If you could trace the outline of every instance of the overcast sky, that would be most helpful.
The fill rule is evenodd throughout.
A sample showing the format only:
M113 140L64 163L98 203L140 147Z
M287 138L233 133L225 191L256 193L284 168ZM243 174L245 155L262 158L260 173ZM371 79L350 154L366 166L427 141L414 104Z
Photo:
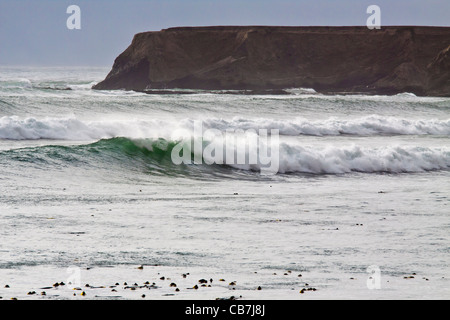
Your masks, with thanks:
M126 49L135 33L179 26L235 25L332 26L364 26L369 15L365 12L369 5L376 4L381 8L381 25L413 25L450 26L450 0L297 0L110 0L0 0L0 65L73 66L111 66L116 56ZM70 15L66 13L67 7L74 4L81 8L81 30L69 30L65 24Z

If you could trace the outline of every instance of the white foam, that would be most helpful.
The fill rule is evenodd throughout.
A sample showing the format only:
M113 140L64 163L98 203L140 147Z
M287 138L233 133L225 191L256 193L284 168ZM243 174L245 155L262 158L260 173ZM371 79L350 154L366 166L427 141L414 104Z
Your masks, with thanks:
M416 98L417 96L413 93L407 92L404 92L396 94L396 96L401 97L412 97Z
M444 120L433 119L416 120L374 115L355 119L343 119L333 118L313 121L302 118L298 118L290 120L254 119L241 118L237 117L230 120L215 118L206 118L201 121L203 129L217 129L221 131L234 130L245 130L253 129L257 131L264 129L268 130L275 129L279 130L280 135L294 136L301 135L326 136L351 135L371 136L382 135L450 135L450 119ZM192 130L197 120L187 119L176 121L151 119L147 120L134 119L124 120L114 120L82 121L74 117L58 118L47 117L40 119L30 117L22 119L16 116L5 116L0 119L0 138L14 140L47 139L70 140L85 140L109 138L120 136L132 138L161 137L165 138L170 136L170 132L182 128Z
M113 138L116 137L141 138L154 138L161 137L165 138L170 136L170 130L175 129L175 124L171 125L167 122L159 120L141 120L137 119L125 120L82 121L74 117L57 118L47 117L40 119L30 117L22 119L16 116L0 117L0 139L17 140L34 140L41 139L86 141Z
M297 95L308 94L317 94L316 90L315 90L312 88L287 88L289 89L285 89L285 91L290 93L293 94Z
M204 120L204 126L224 130L232 128L245 130L250 129L278 129L281 135L309 135L320 136L331 135L335 136L344 134L351 135L424 135L428 134L437 135L450 135L450 119L442 120L434 119L420 120L406 119L374 115L364 117L351 119L331 118L324 120L317 120L313 121L303 118L295 118L291 120L276 120L260 118L258 119L249 119L236 117L231 120L219 119L212 118Z
M25 78L16 78L18 79L14 79L2 80L0 83L0 87L12 89L14 88L17 89L28 89L32 88L32 83L29 79Z
M377 173L387 172L391 173L420 172L434 170L450 169L450 148L400 147L402 146L371 147L349 146L339 148L331 146L321 148L313 147L305 147L281 143L279 154L279 164L278 173L300 173L323 174L340 174L354 172ZM230 164L230 166L241 169L258 171L262 170L260 165L236 165Z

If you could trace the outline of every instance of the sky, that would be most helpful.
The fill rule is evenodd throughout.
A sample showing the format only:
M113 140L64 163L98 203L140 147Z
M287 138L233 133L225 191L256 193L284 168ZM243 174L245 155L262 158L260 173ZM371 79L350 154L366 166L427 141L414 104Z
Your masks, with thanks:
M0 65L25 66L112 66L115 58L128 47L135 33L146 31L155 31L170 27L187 26L232 25L326 26L365 26L368 16L367 7L371 5L379 5L381 13L381 26L396 25L450 26L450 0L308 0L133 0L0 0ZM65 12L70 5L77 5L80 9L80 29L68 29L66 21L73 14Z

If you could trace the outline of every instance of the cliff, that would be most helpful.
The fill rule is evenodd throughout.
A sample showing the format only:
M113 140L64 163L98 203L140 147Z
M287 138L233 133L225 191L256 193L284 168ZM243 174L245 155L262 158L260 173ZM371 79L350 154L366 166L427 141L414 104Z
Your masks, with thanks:
M302 87L311 88L323 93L347 93L392 94L403 92L411 92L417 95L450 96L450 27L389 26L371 30L365 27L281 27L259 26L218 26L214 27L180 27L136 34L130 46L116 58L112 69L105 79L92 88L97 89L115 89L136 90L180 88L215 90L260 90Z

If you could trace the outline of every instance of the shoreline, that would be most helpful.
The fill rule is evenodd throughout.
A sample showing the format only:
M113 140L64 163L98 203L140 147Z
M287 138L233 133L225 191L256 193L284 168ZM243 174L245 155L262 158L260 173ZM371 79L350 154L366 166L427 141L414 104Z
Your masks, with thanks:
M0 283L0 300L147 300L323 300L346 299L371 300L398 299L446 299L445 288L450 280L444 277L423 275L418 272L406 272L400 275L383 275L380 289L370 289L367 284L370 275L364 272L344 273L327 281L320 279L321 273L297 270L265 269L251 272L233 273L211 270L203 271L198 267L140 266L128 266L80 268L81 277L78 284L71 283L71 274L65 269L41 266L33 267L23 267L15 271L23 274L15 281L9 278L8 283ZM22 272L39 272L41 280L27 279ZM441 290L437 291L435 286L441 283ZM0 274L4 273L6 269L1 269ZM39 271L32 271L35 267Z

